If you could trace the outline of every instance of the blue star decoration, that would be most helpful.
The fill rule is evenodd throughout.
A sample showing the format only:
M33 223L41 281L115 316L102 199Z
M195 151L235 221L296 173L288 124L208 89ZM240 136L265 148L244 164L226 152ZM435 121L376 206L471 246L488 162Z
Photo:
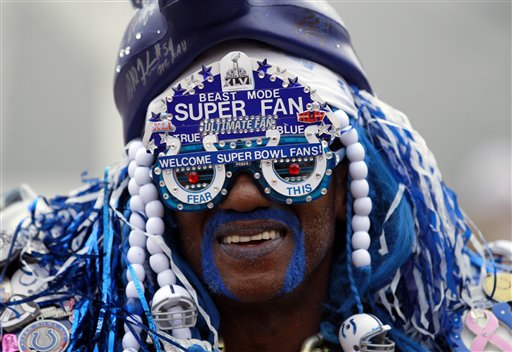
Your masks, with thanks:
M174 90L175 94L173 95L178 96L179 96L183 95L186 90L183 87L182 89L181 83L176 87L171 88Z
M157 113L151 112L151 116L152 115L149 119L150 122L157 122L161 120L160 116L162 115L159 113Z
M267 73L267 70L272 66L267 63L267 59L262 60L264 61L257 61L258 67L259 65L258 69L259 73L261 71L265 73Z
M205 81L208 77L213 76L211 72L212 68L213 67L207 67L204 65L202 65L202 69L198 72L199 74L203 75L203 79L205 79Z
M288 82L288 87L296 87L301 86L299 82L298 84L298 77L294 77L296 78L291 79L293 78L288 78L289 84Z

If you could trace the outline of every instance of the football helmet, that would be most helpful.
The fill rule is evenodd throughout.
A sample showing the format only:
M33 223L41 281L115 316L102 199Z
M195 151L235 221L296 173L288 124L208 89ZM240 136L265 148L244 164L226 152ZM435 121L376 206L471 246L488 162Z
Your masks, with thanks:
M189 293L182 287L177 285L176 285L167 285L157 290L153 298L151 312L157 328L163 331L170 331L176 329L181 329L195 326L197 319L197 308Z
M386 337L387 332L391 329L389 325L385 325L375 316L368 314L356 314L345 320L341 326L339 332L339 340L344 352L375 351L395 351L395 343Z

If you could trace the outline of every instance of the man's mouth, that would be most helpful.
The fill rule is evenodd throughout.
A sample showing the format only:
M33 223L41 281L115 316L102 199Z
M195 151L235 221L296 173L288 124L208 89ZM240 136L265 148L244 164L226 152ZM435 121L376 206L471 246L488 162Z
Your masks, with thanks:
M216 232L216 237L221 249L230 256L239 259L243 259L260 257L275 251L287 236L288 230L285 225L276 221L266 220L265 221L233 222L221 225Z
M265 291L264 296L275 295L281 292L290 292L302 281L305 270L304 236L298 217L291 211L276 207L256 209L250 212L242 213L231 211L220 210L214 213L211 218L206 221L203 231L201 266L203 278L212 291L232 298L241 295L247 298Z
M262 242L275 240L284 236L280 231L275 230L265 231L261 233L254 235L229 235L220 239L221 244L243 244L252 245L262 243Z

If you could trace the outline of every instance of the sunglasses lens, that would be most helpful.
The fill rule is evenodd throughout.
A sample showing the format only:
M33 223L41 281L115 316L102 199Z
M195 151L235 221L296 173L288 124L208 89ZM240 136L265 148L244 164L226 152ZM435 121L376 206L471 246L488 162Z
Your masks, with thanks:
M207 166L197 167L193 170L181 169L177 169L173 171L175 174L175 178L180 186L181 186L187 190L199 192L210 186L214 178L214 173L213 169L211 165Z
M290 159L280 160L274 164L274 168L277 175L283 180L287 182L301 182L309 178L314 170L315 164L315 160L314 156L309 158L304 158Z

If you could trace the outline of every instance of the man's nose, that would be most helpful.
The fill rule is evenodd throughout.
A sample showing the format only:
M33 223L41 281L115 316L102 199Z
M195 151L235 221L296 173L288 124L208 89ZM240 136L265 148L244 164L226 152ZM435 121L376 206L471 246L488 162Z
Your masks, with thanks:
M226 199L220 204L220 208L224 210L234 210L238 212L247 212L264 207L269 207L272 205L272 201L263 194L260 191L254 182L251 176L247 174L239 174L236 178L232 187L228 194Z

